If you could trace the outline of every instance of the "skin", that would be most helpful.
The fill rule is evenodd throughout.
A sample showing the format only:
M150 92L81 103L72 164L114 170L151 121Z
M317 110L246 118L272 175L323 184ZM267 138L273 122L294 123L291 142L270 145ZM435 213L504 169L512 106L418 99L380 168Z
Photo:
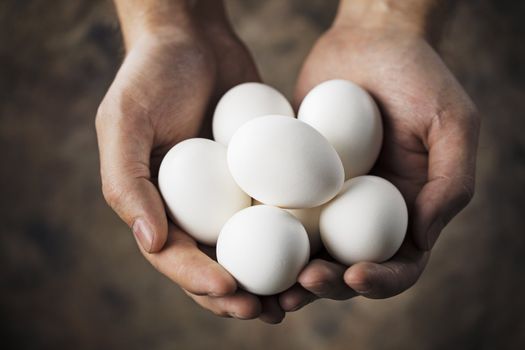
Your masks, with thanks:
M269 323L279 322L285 316L276 297L260 298L237 289L235 279L213 260L210 249L198 246L194 239L167 220L162 200L155 184L160 162L165 154L173 145L187 138L210 135L211 126L210 109L228 89L243 82L260 80L256 67L249 53L230 28L220 2L199 4L195 7L179 6L170 15L178 24L151 28L129 14L133 2L119 1L117 6L122 23L126 45L126 57L98 110L96 124L100 153L103 193L107 202L132 229L144 257L158 270L177 284L196 302L217 315L242 319L260 318ZM164 23L164 19L147 19L154 23Z
M417 23L404 20L399 26L392 19L381 21L381 12L375 15L378 23L364 25L351 13L340 12L335 24L318 40L306 60L298 79L294 103L299 104L310 89L325 80L340 78L354 81L371 93L381 109L385 130L382 151L372 172L391 181L402 193L407 203L411 220L405 241L396 256L381 264L365 262L355 264L348 268L326 258L312 260L298 277L299 284L280 296L280 303L285 311L297 310L315 299L322 298L341 300L360 295L370 298L387 298L398 294L411 287L422 273L429 259L430 251L443 228L472 198L474 191L475 160L479 128L479 120L473 103L428 42L435 34L424 30ZM349 10L343 5L340 11Z
M318 298L343 300L359 295L372 298L384 298L400 293L414 284L424 269L435 241L445 224L464 207L473 195L475 158L479 122L472 102L429 44L435 37L436 17L428 14L438 13L437 1L425 0L399 2L364 0L342 1L335 23L318 41L307 58L298 80L295 98L296 107L311 88L322 81L335 78L349 79L361 85L373 95L381 109L385 128L384 146L373 172L390 180L401 190L409 206L411 221L407 238L399 252L383 264L359 263L347 268L320 254L301 273L295 286L278 296L262 298L237 289L236 281L214 259L213 248L199 246L190 236L168 221L160 195L155 185L159 165L164 155L173 145L187 138L202 136L210 137L210 114L218 99L230 88L243 82L260 80L256 67L249 53L233 32L220 1L198 1L191 5L183 1L137 0L115 0L126 46L126 57L98 110L96 124L100 155L103 192L106 201L131 228L143 255L154 267L177 284L197 303L217 315L242 319L259 318L266 323L280 323L288 311L294 311Z

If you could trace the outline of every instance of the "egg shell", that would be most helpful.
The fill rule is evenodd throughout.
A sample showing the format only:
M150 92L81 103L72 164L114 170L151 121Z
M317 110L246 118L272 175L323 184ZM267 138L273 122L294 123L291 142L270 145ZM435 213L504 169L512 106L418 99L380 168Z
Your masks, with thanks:
M242 191L237 185L229 172L226 160L226 147L216 142L207 139L193 138L181 142L174 146L165 156L160 166L158 178L159 189L165 202L169 214L173 221L198 241L205 244L214 245L222 227L227 220L238 211L251 205L251 198Z
M344 181L344 172L342 164L335 150L322 135L309 125L294 118L276 115L271 115L254 119L241 126L231 139L228 149L227 159L230 172L239 186L252 197L265 204L288 208L310 208L318 206L333 198L339 191Z
M218 262L233 276L242 288L252 293L260 295L271 295L279 293L289 288L296 283L298 275L309 259L309 243L307 234L303 226L294 216L282 209L276 207L264 205L257 205L240 211L230 218L224 226L219 236L216 249Z
M343 264L350 265L361 261L374 262L384 262L393 256L401 246L407 229L408 217L407 207L402 195L396 187L385 179L375 176L361 176L346 181L340 194L322 208L320 218L320 229L322 242L330 255Z
M231 138L238 128L246 122L260 116L275 114L294 117L294 112L292 107L286 98L278 91L272 87L261 83L253 82L238 85L232 88L224 94L217 104L214 114L212 124L213 137L218 142L227 146Z
M350 178L368 173L373 166L379 154L381 148L383 135L383 128L379 109L371 96L358 85L346 80L330 80L322 83L313 88L306 96L302 102L298 114L298 119L310 125L320 132L334 147L342 160L345 171L345 180Z
M312 255L318 252L321 246L321 242L319 228L319 219L322 206L317 206L319 207L300 209L283 209L298 219L301 223L305 229L308 235L310 246L310 254ZM252 205L261 205L264 204L254 199Z

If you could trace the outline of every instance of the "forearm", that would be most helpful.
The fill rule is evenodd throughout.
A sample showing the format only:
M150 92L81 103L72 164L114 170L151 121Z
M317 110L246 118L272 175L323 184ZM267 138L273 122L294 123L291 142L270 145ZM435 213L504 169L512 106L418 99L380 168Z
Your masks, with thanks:
M384 28L388 30L402 30L426 37L429 41L434 42L439 39L445 21L453 6L458 0L341 0L335 24L346 25L355 25L367 28Z

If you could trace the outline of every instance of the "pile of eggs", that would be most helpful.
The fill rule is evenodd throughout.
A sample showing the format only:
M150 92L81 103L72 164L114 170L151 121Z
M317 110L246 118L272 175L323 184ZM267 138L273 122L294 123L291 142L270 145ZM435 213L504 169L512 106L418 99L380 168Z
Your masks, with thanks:
M390 258L399 248L404 238L408 219L407 208L401 193L387 180L367 174L374 164L381 149L383 130L380 113L372 97L356 84L345 80L331 80L322 83L310 91L304 99L295 118L292 107L283 95L271 87L258 83L245 83L232 88L219 101L213 117L213 133L215 141L202 138L188 139L176 145L167 153L160 166L158 184L171 219L201 244L216 246L217 260L236 280L243 289L259 295L278 294L296 283L298 275L313 254L324 248L336 260L346 265L362 261L381 262Z

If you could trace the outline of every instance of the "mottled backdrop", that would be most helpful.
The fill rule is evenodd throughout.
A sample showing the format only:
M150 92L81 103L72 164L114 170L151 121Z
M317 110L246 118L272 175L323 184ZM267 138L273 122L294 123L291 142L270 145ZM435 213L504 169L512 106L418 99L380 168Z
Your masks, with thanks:
M108 208L101 197L94 123L95 111L122 58L121 40L112 5L107 1L79 0L36 1L5 0L0 3L0 152L1 156L0 190L0 348L7 349L428 349L525 349L525 199L525 7L520 0L463 0L454 15L439 50L478 105L483 117L476 197L469 207L448 227L436 247L427 270L414 288L395 298L379 301L360 299L347 302L317 302L302 311L289 315L281 326L269 326L256 321L244 322L218 318L198 307L142 258L128 229ZM231 1L227 3L237 31L253 51L265 80L290 95L299 65L317 36L328 26L335 11L335 0Z

